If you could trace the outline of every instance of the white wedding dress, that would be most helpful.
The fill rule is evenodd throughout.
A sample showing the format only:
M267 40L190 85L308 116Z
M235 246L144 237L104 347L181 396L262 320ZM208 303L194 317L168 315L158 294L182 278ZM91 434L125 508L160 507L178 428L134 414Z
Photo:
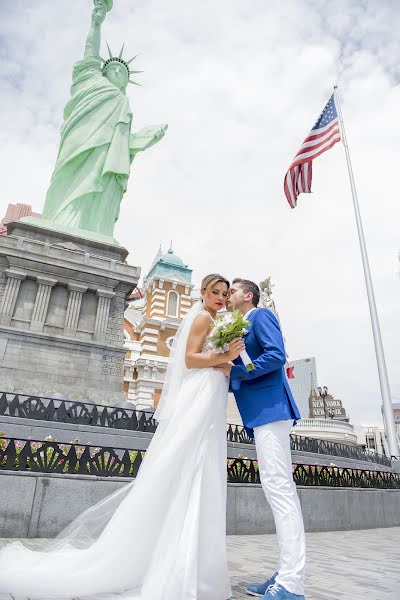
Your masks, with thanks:
M10 543L0 551L0 593L9 592L16 600L59 598L101 600L115 599L166 600L225 600L231 596L226 557L226 407L228 384L224 375L210 368L188 370L183 363L188 333L192 322L201 309L199 302L191 310L181 325L176 337L162 397L156 416L160 421L136 479L82 514L55 539L45 551L32 550L19 542ZM202 350L210 350L207 341Z

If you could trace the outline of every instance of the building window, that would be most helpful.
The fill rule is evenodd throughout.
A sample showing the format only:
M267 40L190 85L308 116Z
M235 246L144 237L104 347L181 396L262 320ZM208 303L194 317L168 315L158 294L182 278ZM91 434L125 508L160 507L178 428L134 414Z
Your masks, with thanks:
M173 340L174 340L174 336L170 336L170 337L166 339L165 343L169 350L173 349L172 348Z
M178 293L175 291L170 290L168 294L167 309L167 315L173 317L177 317L178 315Z

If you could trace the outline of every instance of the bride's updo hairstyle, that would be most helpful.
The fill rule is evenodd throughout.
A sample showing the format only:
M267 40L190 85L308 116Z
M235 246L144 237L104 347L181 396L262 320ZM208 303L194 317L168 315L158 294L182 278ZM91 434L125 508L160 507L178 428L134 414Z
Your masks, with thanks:
M201 291L206 291L213 286L220 282L222 282L226 284L229 290L230 286L230 282L225 278L222 276L218 274L209 274L203 278L201 285Z

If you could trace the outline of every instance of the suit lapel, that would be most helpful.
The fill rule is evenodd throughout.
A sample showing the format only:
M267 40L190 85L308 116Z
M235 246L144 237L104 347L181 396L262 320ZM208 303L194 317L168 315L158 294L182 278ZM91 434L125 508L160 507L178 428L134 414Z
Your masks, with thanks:
M253 323L256 311L258 310L256 309L251 312L251 314L247 317L246 321L247 319L250 323L250 325L245 328L248 330L248 334L244 337L246 345L247 343L247 338L249 338L249 336L254 335L253 327Z
M254 316L257 310L258 309L254 309L251 313L246 319L250 322L250 325L246 327L246 328L248 332L244 337L245 344L246 348L248 343L248 338L252 335L254 335L253 328L252 323L253 325ZM233 362L238 365L243 365L243 363L240 357L237 357Z

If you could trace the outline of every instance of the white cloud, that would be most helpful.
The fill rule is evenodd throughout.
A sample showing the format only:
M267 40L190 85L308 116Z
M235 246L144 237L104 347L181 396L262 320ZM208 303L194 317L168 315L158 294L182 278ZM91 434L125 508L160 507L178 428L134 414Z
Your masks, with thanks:
M204 1L118 0L103 26L104 36L114 50L124 41L127 54L141 53L135 64L146 71L137 78L145 87L129 89L137 130L146 124L167 122L170 128L163 142L136 159L115 235L129 250L131 263L148 267L159 245L173 239L177 253L194 268L194 280L198 282L205 273L218 270L230 277L239 274L259 281L271 273L275 286L275 294L291 358L316 355L320 381L341 398L356 423L377 423L380 419L380 395L363 276L343 150L338 144L314 164L313 195L301 197L298 208L290 212L282 191L283 176L291 159L330 95L332 83L339 82L370 257L392 391L400 397L399 342L400 334L398 264L400 207L397 184L400 133L398 67L400 18L394 2L344 0L335 3L318 0L256 1L244 3L237 0ZM1 214L9 202L29 202L40 211L56 156L63 107L67 99L73 62L81 56L90 19L90 1L22 0L1 5L1 65L0 132L2 175Z

